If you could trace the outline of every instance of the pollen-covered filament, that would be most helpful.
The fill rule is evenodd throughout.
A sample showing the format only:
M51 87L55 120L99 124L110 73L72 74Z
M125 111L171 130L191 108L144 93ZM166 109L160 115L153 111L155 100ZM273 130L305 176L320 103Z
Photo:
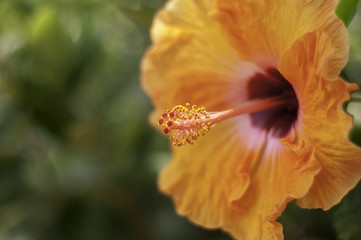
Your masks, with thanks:
M218 117L211 114L206 111L204 107L199 108L195 105L191 106L188 102L185 106L179 105L175 106L172 110L167 110L167 113L164 113L158 123L164 127L163 133L167 134L174 130L175 130L174 134L169 138L173 141L173 145L180 146L188 143L193 144L194 140L198 139L199 136L204 135L209 131L212 126L218 121Z
M201 136L205 135L209 130L219 122L224 120L244 114L257 112L282 107L288 107L292 108L296 104L295 99L290 97L288 93L277 96L268 98L251 100L242 104L235 108L223 111L212 113L207 112L204 107L198 107L195 105L191 106L188 102L185 106L182 105L178 105L169 110L161 116L158 124L164 127L163 134L168 134L174 131L173 135L170 138L175 146L181 146L188 143L191 144Z

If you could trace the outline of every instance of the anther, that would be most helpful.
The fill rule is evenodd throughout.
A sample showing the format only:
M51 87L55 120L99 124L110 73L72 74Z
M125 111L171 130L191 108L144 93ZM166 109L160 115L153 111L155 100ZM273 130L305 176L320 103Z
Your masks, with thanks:
M195 105L191 105L187 102L185 106L179 105L176 106L166 114L163 114L161 118L158 123L162 126L165 127L163 131L166 134L174 130L173 134L170 138L174 143L173 145L177 146L181 146L187 144L193 144L194 141L197 140L200 135L203 135L209 131L211 127L215 125L217 121L217 116L210 115L204 108L199 108Z

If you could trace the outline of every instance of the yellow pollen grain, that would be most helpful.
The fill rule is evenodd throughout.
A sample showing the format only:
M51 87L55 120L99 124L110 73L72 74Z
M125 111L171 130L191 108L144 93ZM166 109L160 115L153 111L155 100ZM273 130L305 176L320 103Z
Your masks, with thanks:
M173 141L172 146L182 146L186 144L194 144L194 141L208 132L215 123L215 121L212 121L213 117L206 111L204 107L199 108L195 105L190 105L190 103L186 103L185 106L179 105L175 106L172 110L167 109L168 113L166 117L163 117L163 124L159 124L163 127L168 129L165 134L171 133L173 135L169 138ZM168 122L173 122L169 127ZM173 116L171 119L169 112Z

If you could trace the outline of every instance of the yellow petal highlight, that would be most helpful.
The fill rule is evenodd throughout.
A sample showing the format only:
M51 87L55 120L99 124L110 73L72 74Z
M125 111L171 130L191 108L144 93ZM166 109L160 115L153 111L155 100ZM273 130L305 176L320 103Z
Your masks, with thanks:
M300 115L299 124L302 129L301 131L304 135L304 141L313 146L315 150L313 158L323 167L320 173L316 176L309 192L303 197L296 202L301 206L307 208L321 208L327 210L339 202L347 192L355 186L360 179L361 171L361 149L351 143L348 137L352 124L352 118L344 112L343 107L344 102L349 99L349 92L356 90L356 86L348 84L341 79L331 81L327 80L323 68L332 54L336 51L331 38L321 31L308 34L296 42L292 47L281 59L279 68L282 73L292 84L299 98L300 108Z
M326 72L327 78L332 79L336 78L347 62L348 56L349 46L345 43L348 39L346 30L342 22L336 16L334 12L338 2L337 0L257 0L253 1L239 0L217 0L218 11L214 16L227 31L231 43L238 51L242 59L250 60L266 67L272 66L276 66L280 58L285 51L291 47L294 42L308 32L312 32L317 29L322 29L333 41L336 51L334 55L328 60ZM268 61L264 62L266 58Z
M238 161L247 150L242 141L233 135L234 126L220 123L214 130L209 132L208 136L197 140L197 145L186 145L181 148L173 148L174 155L169 165L164 168L161 173L159 179L159 186L162 191L172 196L179 214L188 216L194 222L209 228L215 228L220 227L224 224L233 220L233 211L238 209L232 210L232 202L241 197L248 187L249 183L248 175L237 171L239 167ZM229 144L221 144L225 141L229 142ZM233 151L233 149L239 149L239 151ZM234 179L240 180L236 183Z
M175 0L169 2L164 9L158 13L151 31L154 44L147 52L142 63L142 84L143 88L151 98L156 108L164 110L179 104L183 104L187 102L206 107L209 111L227 109L247 99L246 80L256 72L261 70L256 65L240 60L232 47L228 43L225 34L218 23L214 21L210 16L214 9L214 1Z

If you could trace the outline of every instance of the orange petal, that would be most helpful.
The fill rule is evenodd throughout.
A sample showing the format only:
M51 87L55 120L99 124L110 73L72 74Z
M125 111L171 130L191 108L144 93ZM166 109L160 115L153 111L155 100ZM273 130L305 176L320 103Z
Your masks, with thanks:
M235 104L245 100L247 96L245 84L247 79L260 69L256 65L239 60L236 52L228 43L224 33L219 24L209 16L214 10L215 1L173 0L168 3L165 8L157 14L152 29L152 39L154 43L145 56L142 63L142 87L151 98L156 108L165 110L179 104L189 103L205 107L209 110L221 110L226 109Z
M327 66L329 58L338 50L334 47L333 40L328 35L321 31L317 31L306 35L295 43L290 50L286 52L280 61L279 69L283 76L291 82L297 94L300 106L299 119L298 125L301 127L300 133L304 134L304 141L314 147L314 153L313 158L317 160L322 167L320 173L316 176L309 192L303 197L296 202L301 206L307 208L322 208L326 210L330 208L341 200L346 193L356 185L360 178L361 174L361 149L351 143L348 136L352 125L352 118L344 112L343 107L344 102L349 99L350 92L356 90L355 85L348 84L341 79L333 81L327 80L327 74L324 70L325 65Z
M227 122L218 124L215 128L210 131L207 136L200 137L195 145L188 145L173 148L174 155L168 166L162 170L159 179L159 186L161 190L167 194L171 195L175 202L177 210L179 214L188 216L194 222L209 228L216 228L233 221L234 213L239 209L233 209L233 202L242 197L249 184L249 174L238 171L245 162L242 163L242 156L248 155L248 149L244 143L235 132L240 125L227 124Z
M337 77L347 61L349 47L343 43L348 40L347 32L342 22L336 16L334 12L338 1L334 0L279 0L275 1L271 0L240 1L228 0L217 0L219 10L214 16L226 30L232 44L238 51L242 59L250 59L266 67L273 67L277 64L279 59L286 50L290 48L293 43L302 36L317 29L322 29L333 40L336 50L335 54L328 60L328 65L326 70L328 78L332 79Z
M250 129L250 119L246 116L230 120L219 124L210 131L208 136L200 137L195 145L185 146L174 149L174 155L169 165L162 170L159 180L159 188L174 199L177 211L180 215L184 215L197 224L210 228L222 228L238 239L282 239L282 226L275 221L285 208L287 203L293 199L302 197L308 190L312 183L314 176L318 173L320 168L317 162L311 158L314 149L309 146L299 146L297 151L291 150L272 138L267 139L266 133ZM250 135L254 137L253 141L248 140Z
M250 172L251 176L251 183L243 197L236 202L239 208L245 210L238 220L224 227L228 231L238 239L283 239L282 227L276 220L283 212L288 202L301 197L307 192L312 183L314 176L320 171L320 166L313 157L313 147L294 142L294 149L283 146L275 139L269 138L267 142L263 153L260 157L258 167Z
M175 148L172 161L161 172L159 180L160 190L173 197L178 214L189 216L191 221L209 228L222 228L238 239L283 239L282 227L276 220L290 200L297 199L302 206L327 208L338 201L359 180L359 149L350 143L347 136L352 121L342 110L342 104L348 96L348 86L341 80L329 81L325 79L334 80L346 62L348 48L346 31L333 13L337 0L290 1L280 0L272 3L260 0L250 1L219 0L216 10L216 1L188 0L172 0L157 16L152 31L153 45L147 53L142 63L142 85L152 99L157 111L187 102L205 107L209 110L224 110L244 100L247 96L246 82L260 67L277 66L279 60L279 70L294 86L300 105L300 118L290 136L279 141L252 127L248 116L228 120L217 125L208 135L199 139L195 145ZM330 184L331 177L335 177L335 181ZM246 62L254 60L257 64ZM315 28L320 31L311 33Z

